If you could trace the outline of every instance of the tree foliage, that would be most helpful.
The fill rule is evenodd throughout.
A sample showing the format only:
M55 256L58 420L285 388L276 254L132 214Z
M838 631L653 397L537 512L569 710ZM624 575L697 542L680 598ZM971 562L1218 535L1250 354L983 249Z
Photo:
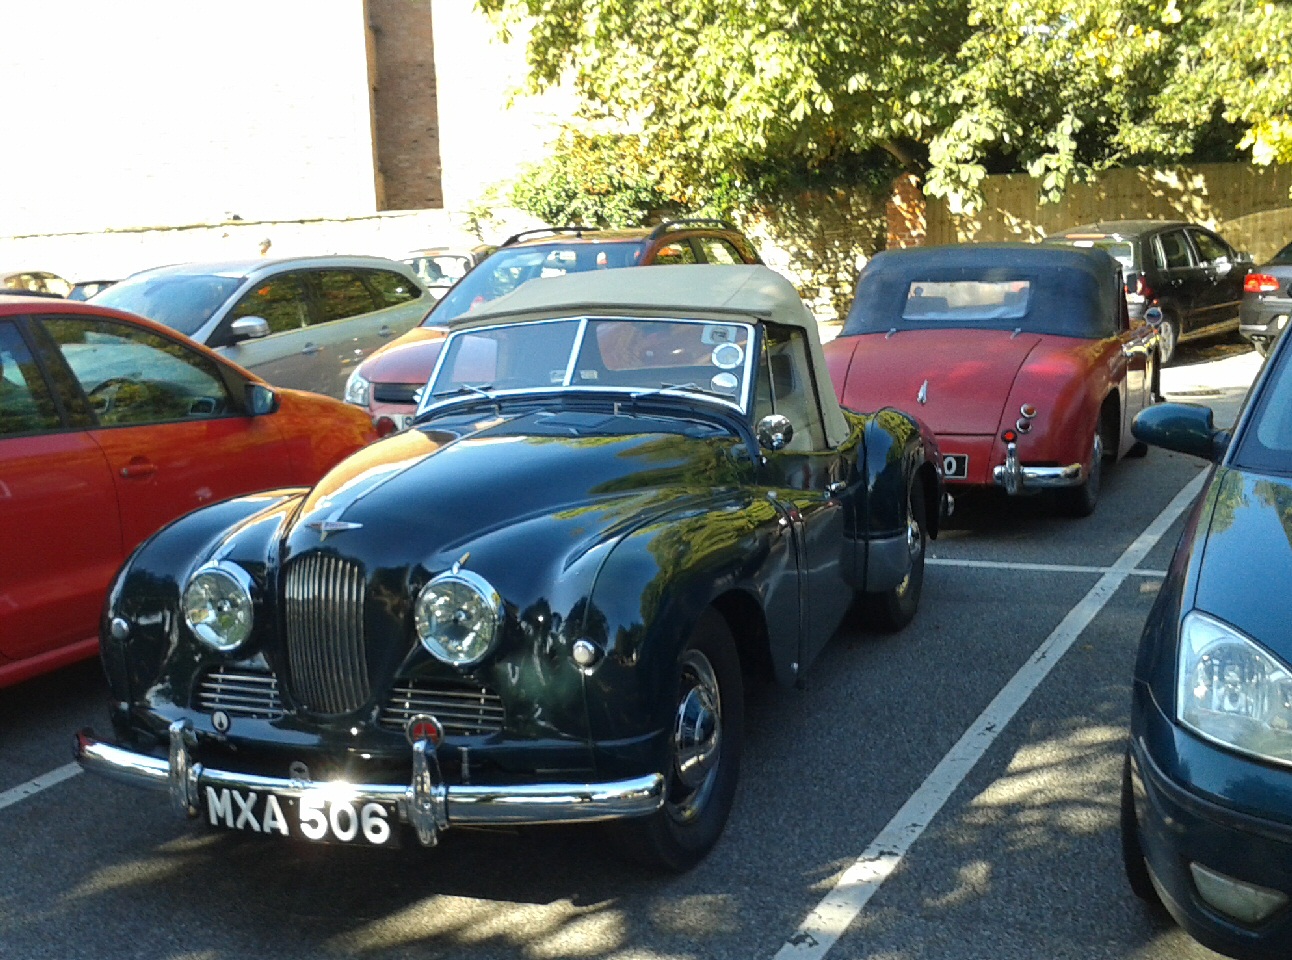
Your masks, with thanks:
M637 137L641 152L680 180L709 185L771 169L809 171L884 152L903 168L923 175L928 191L969 203L988 173L1026 171L1040 177L1046 190L1056 195L1073 177L1109 165L1186 160L1229 160L1248 147L1257 162L1292 162L1292 30L1292 0L1257 4L1247 0L762 0L476 0L481 9L496 16L505 32L523 26L534 86L573 81L590 118L608 118Z

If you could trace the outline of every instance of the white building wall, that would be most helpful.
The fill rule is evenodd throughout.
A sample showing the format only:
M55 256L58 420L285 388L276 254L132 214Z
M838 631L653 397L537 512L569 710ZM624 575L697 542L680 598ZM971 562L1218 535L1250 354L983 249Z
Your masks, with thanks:
M4 5L5 52L0 58L0 95L8 131L0 158L0 235L219 222L236 217L253 220L362 215L375 212L373 157L362 0L111 0L41 0Z

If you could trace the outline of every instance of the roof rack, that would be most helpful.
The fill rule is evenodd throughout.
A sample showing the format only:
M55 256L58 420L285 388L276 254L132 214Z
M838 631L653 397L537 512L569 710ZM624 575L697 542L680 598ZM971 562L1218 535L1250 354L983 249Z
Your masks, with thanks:
M656 226L649 235L649 239L655 239L672 230L684 229L690 226L709 226L734 232L739 232L737 227L729 222L718 218L690 217L664 221Z
M571 225L564 226L537 228L519 232L510 236L502 242L499 246L509 246L527 237L545 233L554 234L564 232L572 232L581 236L583 232L596 231L600 228L594 227Z

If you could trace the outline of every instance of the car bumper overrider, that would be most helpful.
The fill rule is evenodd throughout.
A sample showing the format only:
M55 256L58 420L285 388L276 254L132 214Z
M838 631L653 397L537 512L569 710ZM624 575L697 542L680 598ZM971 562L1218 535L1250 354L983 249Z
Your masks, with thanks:
M1011 443L1006 446L1005 462L995 467L993 473L994 482L1012 496L1039 490L1081 486L1084 481L1086 472L1082 464L1075 463L1064 466L1026 466L1019 459L1016 444Z
M664 778L658 773L623 780L597 783L553 783L504 785L451 785L444 783L434 745L424 739L411 746L413 770L410 783L345 783L306 781L255 775L206 767L192 758L193 731L189 721L179 720L169 725L169 758L161 759L98 740L89 729L76 735L74 757L85 770L137 787L168 792L175 811L195 818L209 800L207 792L232 789L298 799L312 791L341 789L354 804L377 803L395 807L402 822L412 827L421 845L435 846L440 832L454 825L536 825L628 818L651 814L664 803Z
M1270 960L1287 957L1287 945L1292 939L1292 909L1288 908L1292 887L1292 825L1235 809L1226 803L1198 793L1189 782L1179 781L1165 768L1201 769L1209 764L1208 755L1226 769L1235 764L1255 768L1252 776L1288 778L1289 773L1272 771L1204 743L1177 729L1153 706L1152 731L1133 740L1131 770L1139 837L1153 885L1170 913L1191 936L1212 949L1242 960ZM1153 753L1160 744L1167 756L1155 759Z

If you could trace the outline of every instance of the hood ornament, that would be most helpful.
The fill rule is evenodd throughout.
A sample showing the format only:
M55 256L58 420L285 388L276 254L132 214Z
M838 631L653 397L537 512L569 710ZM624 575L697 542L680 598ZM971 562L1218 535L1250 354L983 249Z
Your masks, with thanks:
M926 404L927 400L929 381L926 379L919 390L917 396L918 402L922 405Z
M363 524L359 523L338 520L341 511L339 510L327 519L308 522L304 526L317 531L320 535L320 542L324 541L329 534L358 529L362 528Z

